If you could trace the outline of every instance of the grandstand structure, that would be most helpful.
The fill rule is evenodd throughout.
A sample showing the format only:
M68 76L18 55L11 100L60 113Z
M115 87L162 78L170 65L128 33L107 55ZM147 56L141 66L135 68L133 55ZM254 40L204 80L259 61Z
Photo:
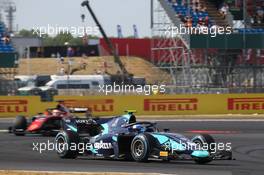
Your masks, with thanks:
M207 0L199 0L205 8L201 10L194 9L194 5L196 1L188 0L151 0L151 9L152 47L152 62L159 68L164 69L170 73L173 78L170 83L172 92L177 93L214 93L263 92L264 82L264 48L264 33L263 22L252 23L252 19L248 19L248 14L254 16L253 12L262 7L258 1L248 0L231 0L225 2L229 3L233 1L240 2L233 7L229 4L229 10L225 18L221 17L218 11L219 4L214 3L217 1ZM201 19L205 22L201 25L211 28L212 26L221 27L232 27L232 33L229 35L225 34L212 37L207 34L184 34L180 32L176 33L172 29L179 29L183 26L188 26L190 21L192 27L197 27L200 23ZM236 29L233 24L238 21L244 25ZM239 10L243 12L239 15L234 14ZM222 4L226 1L222 0Z
M9 93L16 88L13 82L12 81L17 73L17 63L16 65L18 58L16 52L12 44L12 37L11 35L13 18L14 6L13 2L9 0L1 0L0 3L0 9L1 17L5 17L7 18L7 26L4 22L3 18L1 19L0 20L0 94L5 94ZM4 16L3 13L7 13Z

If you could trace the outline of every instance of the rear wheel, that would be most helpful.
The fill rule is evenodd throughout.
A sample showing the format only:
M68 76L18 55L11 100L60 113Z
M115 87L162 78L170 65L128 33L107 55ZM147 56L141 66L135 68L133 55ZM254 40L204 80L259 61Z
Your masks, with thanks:
M56 148L57 154L58 154L60 158L69 159L75 159L78 155L78 147L79 139L78 134L77 134L73 132L67 132L63 131L58 133L55 139ZM71 146L74 144L75 144L75 146Z
M214 150L215 152L215 141L211 135L207 134L201 134L196 136L191 140L198 145L199 145L199 147L206 151L208 151L210 155ZM196 157L195 156L194 161L199 164L204 164L208 163L212 161L212 159L209 155L209 157L201 158Z
M13 133L17 136L23 136L25 135L25 131L27 128L27 119L23 116L17 116L14 122L13 129Z
M131 148L131 155L134 160L140 162L146 162L148 159L150 151L150 147L148 138L144 134L140 134L140 135L135 136L133 140L132 139Z

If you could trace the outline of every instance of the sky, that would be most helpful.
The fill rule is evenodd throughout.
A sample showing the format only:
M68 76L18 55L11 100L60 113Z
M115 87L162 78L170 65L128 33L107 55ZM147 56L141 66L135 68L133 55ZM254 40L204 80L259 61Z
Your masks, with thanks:
M94 27L95 25L90 15L86 9L80 5L83 0L12 0L16 3L17 11L15 14L15 20L14 24L18 27L19 30L24 29L29 29L36 28L41 26L45 26L52 25L50 26L75 27L84 26L81 19L81 14L85 14L86 18L85 25L90 27ZM129 36L133 35L133 24L137 24L138 32L140 37L149 36L151 35L150 22L150 0L90 0L90 4L106 32L109 36L117 36L117 26L118 24L122 26L122 31L124 36Z

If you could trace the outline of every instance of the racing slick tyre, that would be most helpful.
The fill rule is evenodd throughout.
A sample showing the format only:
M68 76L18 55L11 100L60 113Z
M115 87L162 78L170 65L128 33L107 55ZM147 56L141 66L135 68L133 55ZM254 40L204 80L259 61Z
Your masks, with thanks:
M133 159L134 160L138 162L147 162L150 152L151 148L149 140L147 135L142 134L138 134L140 135L135 136L131 143L131 149L130 147L131 155Z
M75 159L78 155L78 146L77 146L79 142L79 138L78 134L71 131L60 131L55 138L56 150L56 151L60 158L67 159ZM75 144L74 148L76 148L77 149L72 150L73 147L71 147L72 144Z
M17 116L14 122L14 124L12 130L13 128L13 133L17 136L23 136L25 135L25 131L27 128L27 119L23 116Z
M215 152L215 141L213 137L211 135L207 134L202 134L195 136L192 140L193 142L197 144L202 148L204 149L202 150L206 150L211 154L214 150ZM194 158L194 161L199 164L204 164L208 163L212 161L212 159L209 155L209 157L203 158Z

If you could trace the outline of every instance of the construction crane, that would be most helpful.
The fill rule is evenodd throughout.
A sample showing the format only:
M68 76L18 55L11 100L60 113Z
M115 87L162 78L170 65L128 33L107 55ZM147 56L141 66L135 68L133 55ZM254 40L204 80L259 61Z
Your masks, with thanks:
M85 6L86 6L94 21L98 27L110 51L110 54L113 55L115 63L117 63L121 70L121 74L119 75L113 75L111 76L116 77L121 76L122 82L126 84L132 84L133 76L132 74L129 74L121 60L118 54L111 41L108 37L99 21L96 16L91 7L88 0L84 0L81 5L84 7Z
M13 26L14 16L14 12L16 12L16 7L13 1L11 0L0 0L0 21L3 21L2 16L2 12L5 12L6 14L7 24L9 31L9 32L13 32Z

